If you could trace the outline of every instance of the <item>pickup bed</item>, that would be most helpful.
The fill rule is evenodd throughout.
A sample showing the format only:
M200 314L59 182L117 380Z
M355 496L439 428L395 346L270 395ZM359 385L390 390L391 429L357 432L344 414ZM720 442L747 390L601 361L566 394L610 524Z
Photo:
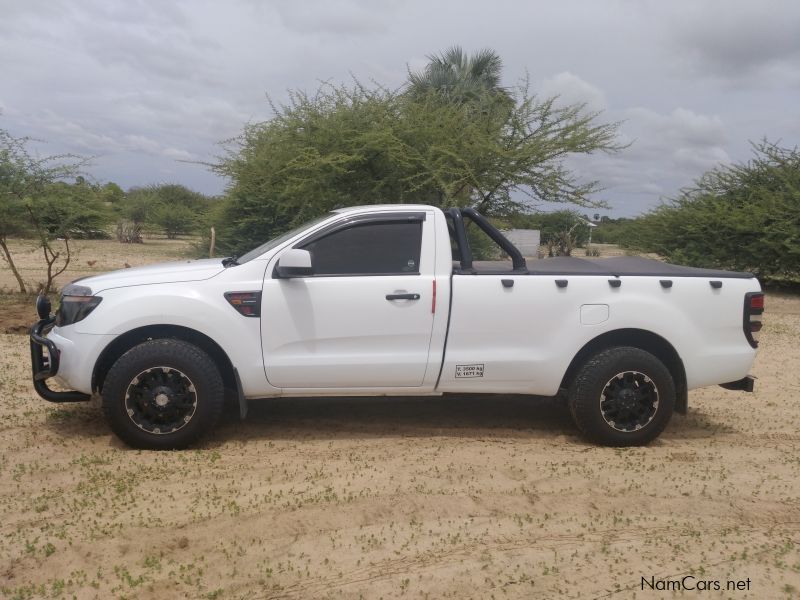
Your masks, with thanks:
M340 209L266 243L239 258L196 260L123 270L78 280L63 288L58 311L52 317L48 298L37 299L40 320L30 331L34 387L44 399L55 402L83 401L99 393L110 428L129 445L153 449L182 448L209 431L218 420L226 395L237 400L244 418L248 400L279 396L426 395L508 393L564 397L581 432L592 441L610 445L639 445L653 440L666 427L674 411L686 412L688 390L713 384L752 392L753 380L748 374L755 356L764 303L759 283L751 274L682 267L635 257L600 259L556 258L527 261L499 231L473 209L441 209L422 205L382 205ZM46 381L52 376L68 391L53 391Z

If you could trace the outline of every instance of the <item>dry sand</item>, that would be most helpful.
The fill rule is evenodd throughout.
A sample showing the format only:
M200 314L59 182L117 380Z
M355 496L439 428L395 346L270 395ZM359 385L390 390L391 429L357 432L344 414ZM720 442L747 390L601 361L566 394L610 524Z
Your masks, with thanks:
M719 598L798 598L800 586L800 298L769 296L761 349L754 371L759 378L754 395L715 388L690 392L689 416L676 416L660 439L647 448L611 449L590 446L578 437L565 408L554 402L521 397L286 399L251 402L251 415L242 423L230 409L217 431L197 450L158 453L127 450L111 435L95 405L52 405L35 397L30 384L27 338L0 334L0 592L4 597L153 598L660 598L676 596ZM722 592L642 591L642 577L675 580L687 575L721 583ZM725 592L728 579L750 588Z

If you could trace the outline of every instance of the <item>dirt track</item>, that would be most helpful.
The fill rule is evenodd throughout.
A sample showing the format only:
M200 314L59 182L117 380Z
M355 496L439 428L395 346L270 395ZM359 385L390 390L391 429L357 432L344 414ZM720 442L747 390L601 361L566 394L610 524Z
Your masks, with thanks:
M112 438L96 407L81 405L55 407L35 398L28 381L27 342L23 336L1 335L0 396L0 588L5 597L129 597L310 598L327 597L490 598L671 598L671 592L642 590L641 578L674 579L687 574L721 583L723 592L683 592L686 597L797 598L800 590L800 300L769 297L762 349L754 373L760 377L755 395L712 388L691 393L689 416L676 416L660 440L647 448L620 450L592 447L577 437L565 409L555 403L516 397L420 399L285 399L252 403L249 419L241 424L233 410L205 446L187 452L151 453L127 450ZM727 580L749 580L749 590L724 591Z

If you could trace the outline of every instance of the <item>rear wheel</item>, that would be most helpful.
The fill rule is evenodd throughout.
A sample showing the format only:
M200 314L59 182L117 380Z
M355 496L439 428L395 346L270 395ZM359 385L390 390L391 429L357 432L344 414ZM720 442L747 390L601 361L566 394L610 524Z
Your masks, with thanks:
M641 349L632 347L612 347L599 352L588 359L579 370L569 389L569 406L576 424L586 437L600 444L614 446L630 446L646 444L656 438L668 424L674 410L676 393L673 380L668 369L657 357Z
M207 354L192 344L175 339L156 339L139 344L121 356L108 372L102 390L104 412L112 430L129 446L147 449L175 449L187 447L213 428L220 416L224 402L224 388L219 370Z

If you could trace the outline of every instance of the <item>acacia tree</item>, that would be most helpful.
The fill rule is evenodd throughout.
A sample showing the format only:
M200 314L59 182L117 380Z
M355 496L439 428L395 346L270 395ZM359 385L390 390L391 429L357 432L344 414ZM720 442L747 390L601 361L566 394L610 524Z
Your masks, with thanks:
M8 265L17 282L21 293L26 293L26 286L17 268L8 245L8 237L24 235L29 232L29 225L24 218L25 210L23 204L16 197L9 195L4 195L0 197L0 250L2 248L3 258Z
M10 236L34 234L39 238L47 257L48 250L58 258L59 254L53 250L50 239L44 235L35 222L31 221L28 205L32 197L43 192L50 184L63 179L76 177L87 160L69 154L48 156L41 158L33 155L27 148L32 139L27 137L17 138L4 129L0 129L0 249L19 286L20 292L26 293L28 289L17 268L7 242ZM48 263L48 271L52 265Z
M748 162L719 167L705 174L689 189L641 217L626 224L619 242L623 246L643 251L660 253L670 261L694 266L724 268L752 272L769 279L796 280L800 275L800 149L782 148L765 140L753 145L754 158Z
M597 188L597 182L581 182L562 163L568 154L619 150L616 138L617 124L597 123L597 114L585 112L583 105L557 107L552 99L537 99L525 84L503 97L494 89L479 89L466 101L450 101L435 89L417 93L395 92L379 86L369 88L356 82L352 87L323 84L314 95L294 91L288 104L273 107L274 117L266 122L247 125L241 136L229 142L227 154L212 168L232 181L227 196L215 213L220 248L236 253L339 205L416 202L442 207L471 205L490 215L499 216L530 210L529 198L591 206L601 205L589 197Z
M169 239L175 239L178 235L191 233L196 229L198 222L207 211L209 206L209 200L205 195L178 184L163 184L152 187L162 206L156 211L155 220Z
M144 226L159 226L170 240L179 235L193 233L209 209L212 201L207 196L178 184L153 184L148 186L131 188L123 200L119 202L117 207L122 218L118 226L118 239L124 242L141 242L141 231Z
M42 253L45 270L45 279L41 286L41 293L47 294L52 291L55 278L67 270L73 257L73 249L70 243L73 238L92 238L108 236L104 229L108 223L110 216L101 199L101 189L79 178L74 184L59 182L49 184L41 191L26 199L25 206L29 221Z

